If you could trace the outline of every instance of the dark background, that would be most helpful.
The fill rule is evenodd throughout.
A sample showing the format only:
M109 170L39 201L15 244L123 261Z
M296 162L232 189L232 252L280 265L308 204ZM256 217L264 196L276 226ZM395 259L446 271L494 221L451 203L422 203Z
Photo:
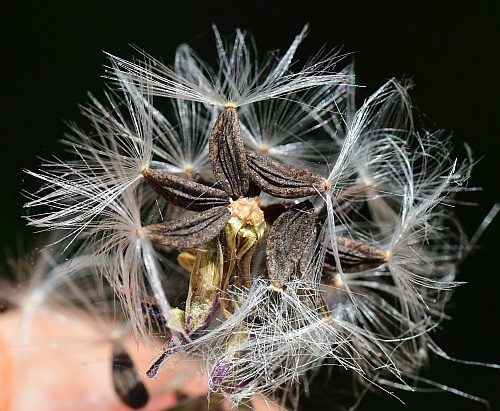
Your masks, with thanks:
M278 48L284 51L306 22L310 22L310 33L299 49L298 56L302 62L322 47L343 46L343 52L355 52L357 81L367 87L360 92L363 99L391 77L413 79L416 85L412 93L417 105L435 126L452 132L458 156L464 156L462 144L468 142L479 161L468 184L472 187L483 187L483 191L465 194L464 198L479 204L458 209L468 234L472 234L495 202L500 201L499 178L500 46L499 1L432 1L358 2L354 1L302 2L300 8L291 2L251 1L210 1L192 0L175 2L71 1L66 2L20 1L3 8L1 20L2 60L0 218L0 249L13 248L19 236L29 240L32 230L24 227L22 190L33 191L39 184L23 174L23 169L36 169L40 161L37 157L50 158L52 154L63 155L58 141L66 130L63 120L80 120L77 103L85 103L87 90L99 95L103 85L102 76L106 62L102 50L128 59L136 55L128 44L134 44L170 64L177 45L186 41L203 57L212 61L215 55L211 23L216 23L222 34L229 35L238 27L251 31L261 52ZM480 247L463 263L458 279L470 283L458 289L448 310L453 320L446 323L435 338L448 355L463 359L500 363L498 338L500 309L499 286L499 215L480 239ZM432 361L429 377L438 382L490 400L492 409L500 409L500 370L458 364L437 359ZM407 406L383 393L380 398L366 397L359 410L487 410L483 405L450 393L424 394L398 393ZM310 408L329 409L328 402L334 394L321 389Z

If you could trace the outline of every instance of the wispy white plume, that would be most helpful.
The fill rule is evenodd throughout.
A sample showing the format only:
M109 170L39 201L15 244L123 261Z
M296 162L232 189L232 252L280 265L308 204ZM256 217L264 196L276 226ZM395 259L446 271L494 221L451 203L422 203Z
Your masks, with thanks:
M345 75L333 72L334 67L339 58L335 55L326 56L323 60L312 60L298 72L292 72L290 69L296 49L305 37L307 30L307 25L297 37L282 58L271 55L261 63L255 60L253 51L247 40L247 33L237 29L233 44L225 45L216 27L214 26L218 59L218 69L213 69L195 55L189 46L185 45L180 46L177 53L174 68L170 68L157 60L145 54L146 61L138 64L110 55L113 67L109 74L112 79L118 79L123 75L132 83L146 86L154 95L178 99L196 101L220 107L229 106L237 107L265 100L284 97L289 94L321 86L343 83L348 81Z

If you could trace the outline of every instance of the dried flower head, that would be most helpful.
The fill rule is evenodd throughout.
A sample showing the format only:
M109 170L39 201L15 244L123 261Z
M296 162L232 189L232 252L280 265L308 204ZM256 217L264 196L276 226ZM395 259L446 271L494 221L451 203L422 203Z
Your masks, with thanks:
M296 72L292 59L307 30L306 26L281 58L276 53L259 62L246 33L237 29L233 42L225 43L215 27L218 66L213 69L184 44L178 48L172 68L144 54L145 62L131 62L109 55L111 63L107 76L112 83L106 106L91 96L92 105L81 109L92 125L90 134L72 126L74 137L67 138L77 160L49 162L41 172L28 172L47 183L26 206L46 209L28 217L29 224L46 229L64 229L73 241L82 240L81 253L93 256L96 269L109 280L138 341L150 342L159 335L166 343L146 375L154 379L176 352L201 357L211 390L222 394L235 405L250 401L255 395L284 396L295 405L303 383L308 383L323 364L332 364L351 371L355 380L372 387L403 387L417 375L427 351L441 352L428 334L444 320L444 306L456 286L455 271L467 243L459 224L449 211L452 198L469 177L472 162L450 159L450 145L440 134L416 129L407 83L391 79L360 106L356 107L353 66L335 72L336 54L314 59ZM168 99L175 112L172 119L153 103L153 96ZM116 347L117 363L129 361Z

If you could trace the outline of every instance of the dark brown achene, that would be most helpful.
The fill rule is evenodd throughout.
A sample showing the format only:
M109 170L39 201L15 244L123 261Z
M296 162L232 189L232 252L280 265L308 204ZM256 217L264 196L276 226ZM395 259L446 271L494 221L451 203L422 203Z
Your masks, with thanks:
M347 237L337 236L336 239L337 248L341 266L343 272L350 273L363 271L379 267L387 261L387 256L386 252L373 246L364 243ZM337 271L337 265L335 261L335 252L330 248L326 248L325 269L335 272Z
M284 212L276 219L269 232L266 245L267 274L273 288L280 290L287 281L294 277L299 271L299 266L304 255L308 255L308 248L311 244L311 238L314 246L316 231L316 217L314 213L314 207L310 201L306 201L290 208Z
M144 169L142 173L146 182L154 191L171 204L190 211L204 211L217 206L227 206L230 202L230 198L226 192L219 189L208 186L170 174L156 171L149 169Z
M229 220L231 213L227 207L217 207L182 219L150 225L143 228L143 232L146 233L151 242L156 245L162 245L172 247L180 250L197 247L209 242L221 232Z
M218 183L233 200L237 199L242 196L246 196L248 192L249 188L248 168L246 162L244 147L237 113L235 108L228 108L222 110L213 128L209 146L209 152L213 173Z
M267 193L280 198L300 198L314 195L323 192L327 189L327 182L325 178L315 173L309 171L296 169L292 167L278 162L258 153L247 151L246 156L251 179L258 188Z

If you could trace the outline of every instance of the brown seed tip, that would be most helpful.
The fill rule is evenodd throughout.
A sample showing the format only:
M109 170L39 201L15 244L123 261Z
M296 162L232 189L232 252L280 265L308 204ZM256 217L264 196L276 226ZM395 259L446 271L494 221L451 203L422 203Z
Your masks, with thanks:
M258 147L258 152L262 154L265 154L269 152L270 148L270 146L266 144L262 144L262 145Z
M274 292L281 293L283 292L283 290L282 286L275 283L271 283L268 288L269 290Z
M389 263L393 256L393 254L391 250L386 251L381 250L381 254L385 256L384 261Z
M323 188L322 192L327 191L329 187L329 184L327 179L324 179L323 182Z
M138 239L142 238L144 234L144 230L143 227L141 227L136 229L135 234L136 238Z
M333 321L332 317L327 313L323 313L322 316L322 321L325 323L329 323Z
M339 274L335 274L334 279L333 286L337 288L344 288L344 282L342 280L341 276Z

